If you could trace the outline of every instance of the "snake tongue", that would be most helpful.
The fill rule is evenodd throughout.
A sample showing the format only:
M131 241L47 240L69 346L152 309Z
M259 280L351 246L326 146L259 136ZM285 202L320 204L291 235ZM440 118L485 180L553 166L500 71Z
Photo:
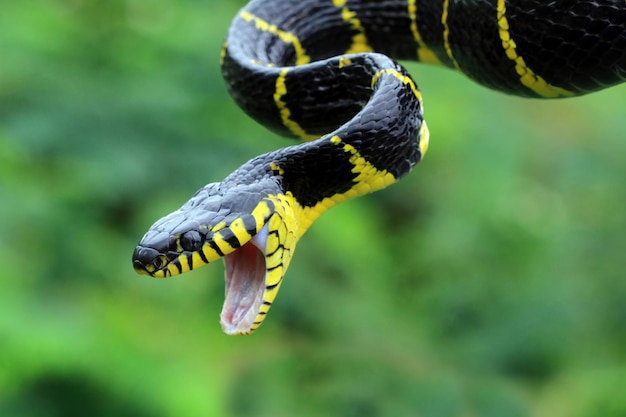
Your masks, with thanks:
M265 255L265 249L267 241L267 225L249 241L239 249L224 257L225 271L225 299L220 317L221 325L224 332L229 335L244 334L250 333L262 306L265 287L266 266Z

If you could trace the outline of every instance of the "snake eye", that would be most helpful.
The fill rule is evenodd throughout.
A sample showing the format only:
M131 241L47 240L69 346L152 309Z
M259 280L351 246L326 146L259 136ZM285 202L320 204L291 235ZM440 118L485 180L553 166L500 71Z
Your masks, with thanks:
M182 247L185 251L193 251L191 252L199 251L202 245L201 236L199 232L195 230L190 230L192 231L185 232L180 239L180 243Z

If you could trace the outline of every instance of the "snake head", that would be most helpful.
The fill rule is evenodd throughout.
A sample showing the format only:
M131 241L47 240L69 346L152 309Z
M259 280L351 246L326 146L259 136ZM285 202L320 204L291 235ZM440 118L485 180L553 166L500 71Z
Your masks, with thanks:
M225 186L221 183L212 183L199 190L179 209L157 221L143 237L133 254L133 265L136 272L159 278L177 275L222 258L225 265L225 300L220 317L223 330L228 334L247 334L259 327L269 310L280 287L299 236L299 229L288 197L283 194L278 180L272 176L250 184Z

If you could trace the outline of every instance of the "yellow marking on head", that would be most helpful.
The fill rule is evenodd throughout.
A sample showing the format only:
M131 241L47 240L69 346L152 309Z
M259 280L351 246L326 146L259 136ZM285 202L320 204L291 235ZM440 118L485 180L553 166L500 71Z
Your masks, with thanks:
M256 221L256 228L257 232L261 230L264 226L268 219L274 212L274 208L269 205L268 201L261 201L252 211L252 215Z
M208 243L204 243L201 249L201 251L204 256L207 260L208 262L212 262L218 259L222 256L211 247Z
M234 235L239 241L242 246L249 241L253 237L247 230L242 218L236 218L230 225L230 229Z
M193 252L192 255L192 260L194 267L195 268L196 268L201 265L204 265L205 263L205 262L202 258L198 252Z
M212 240L223 254L226 255L234 251L237 248L234 248L224 239L220 233L215 233Z
M373 52L373 48L368 43L364 28L361 22L357 17L355 12L346 7L347 1L345 0L333 0L333 5L338 8L341 8L341 16L343 21L349 24L351 29L357 32L352 39L352 44L345 53L352 53Z
M223 221L222 221L213 226L210 230L214 232L216 232L226 227L227 226L225 222Z
M176 267L175 270L176 274L181 274L187 272L188 272L193 268L190 268L189 257L185 254L181 254L177 257L178 263L179 263L181 268L180 273ZM172 275L176 275L173 272Z
M151 274L151 276L155 278L165 278L167 277L166 272L168 270L159 270Z
M281 30L276 26L244 10L242 10L239 15L242 19L248 22L254 22L257 29L263 32L271 33L275 35L284 42L292 45L296 56L295 65L302 65L310 62L310 59L297 36L292 33Z
M174 263L169 263L166 268L159 271L157 271L163 274L158 277L164 277L162 278L171 277L179 274L178 269L178 268L174 266ZM154 276L156 277L159 275L155 274Z
M298 137L304 140L312 140L320 138L316 135L308 134L299 124L291 119L291 112L286 103L282 100L284 95L287 94L286 78L289 68L283 68L276 80L275 87L275 92L273 96L276 105L280 113L282 124L289 129L289 131Z
M509 23L505 15L506 11L505 0L497 0L497 19L499 27L499 35L506 55L515 65L515 69L520 78L520 82L529 89L541 96L548 98L567 97L574 96L575 93L550 84L541 77L533 72L527 65L522 57L517 54L515 41L511 37L509 29Z
M450 0L444 0L443 6L443 10L441 20L441 22L444 28L443 34L444 46L446 53L456 69L462 72L462 71L457 62L454 56L450 45L449 38L450 32L447 20L448 19L448 15Z
M418 45L417 50L417 54L418 60L422 62L440 65L441 63L435 54L426 44L423 40L418 28L417 21L417 0L408 0L408 12L411 20L411 24L410 26L414 39Z
M151 264L146 264L145 267L146 274L154 277L158 277L155 273L156 268Z

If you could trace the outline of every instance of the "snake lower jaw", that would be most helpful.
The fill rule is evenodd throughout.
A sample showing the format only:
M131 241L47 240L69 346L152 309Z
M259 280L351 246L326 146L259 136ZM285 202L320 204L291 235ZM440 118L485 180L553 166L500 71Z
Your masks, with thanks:
M278 289L277 286L267 285L267 264L266 259L267 235L267 225L253 239L232 253L224 257L225 273L225 298L220 318L221 325L224 333L231 335L244 335L253 332L262 322Z

